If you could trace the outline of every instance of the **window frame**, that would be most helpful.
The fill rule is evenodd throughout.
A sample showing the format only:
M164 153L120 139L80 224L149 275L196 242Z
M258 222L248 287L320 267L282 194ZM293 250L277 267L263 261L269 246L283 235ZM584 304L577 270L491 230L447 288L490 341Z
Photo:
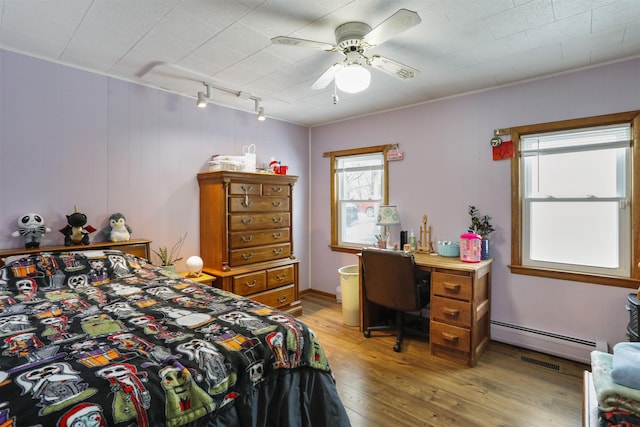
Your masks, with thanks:
M534 276L637 289L640 285L640 261L638 257L640 253L640 186L632 184L640 178L640 110L627 112L547 123L514 127L510 129L511 136L514 146L514 156L511 161L511 262L508 266L511 273ZM608 276L603 274L564 271L541 267L535 267L523 265L523 206L522 183L524 171L521 170L521 135L558 131L617 124L629 123L631 127L631 166L630 170L632 187L631 192L631 246L630 273L629 277Z
M339 207L338 198L339 193L338 188L339 184L336 175L336 159L339 157L347 157L365 154L380 153L383 155L383 180L382 197L381 204L388 205L388 191L389 185L387 152L394 147L392 144L381 145L343 150L323 153L323 157L330 157L330 178L331 218L331 239L330 248L334 251L352 253L356 254L361 252L363 246L347 246L338 244L338 232L340 225L339 220L340 216L338 211Z

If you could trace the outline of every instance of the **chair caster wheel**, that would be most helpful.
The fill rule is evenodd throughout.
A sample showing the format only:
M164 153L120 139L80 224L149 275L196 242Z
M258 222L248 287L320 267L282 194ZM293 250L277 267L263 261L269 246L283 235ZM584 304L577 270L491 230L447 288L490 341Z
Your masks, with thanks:
M395 344L393 348L393 349L395 352L399 352L401 351L401 347L400 344Z
M370 338L371 336L371 332L369 330L365 330L363 334L365 336L363 337Z

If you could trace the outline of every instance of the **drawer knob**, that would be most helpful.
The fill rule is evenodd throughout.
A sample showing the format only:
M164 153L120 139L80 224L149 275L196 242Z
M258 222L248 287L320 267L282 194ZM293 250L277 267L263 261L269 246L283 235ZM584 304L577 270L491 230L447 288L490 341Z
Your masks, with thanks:
M444 308L443 311L446 315L453 317L457 317L459 315L460 311L457 309L448 308Z
M450 334L446 332L442 332L442 335L445 340L452 342L457 342L459 337L456 335Z
M279 297L277 299L279 303L283 303L286 302L287 298L286 294L285 296Z
M272 236L274 239L278 239L282 238L282 233L278 232L280 233L273 233Z
M249 225L253 223L253 218L242 218L241 221L242 224L245 225Z
M460 284L457 283L445 282L444 281L443 285L445 288L446 289L455 292L459 292L460 288Z
M280 200L276 200L272 202L272 206L274 207L278 207L281 206L282 202Z
M241 236L241 240L244 242L248 242L252 241L253 237L252 235L247 236L249 237L245 236Z
M283 217L273 217L272 219L274 223L281 223L283 221Z
M272 192L282 192L283 187L279 186L272 186L271 188Z
M252 258L254 255L253 251L248 254L244 254L244 253L241 255L244 260L248 260Z
M249 283L250 282L246 282L243 284L247 287L252 288L256 286L257 282L256 278L255 280L254 278L253 282Z
M285 273L281 274L283 275L277 274L276 275L276 280L281 281L286 280L287 274Z

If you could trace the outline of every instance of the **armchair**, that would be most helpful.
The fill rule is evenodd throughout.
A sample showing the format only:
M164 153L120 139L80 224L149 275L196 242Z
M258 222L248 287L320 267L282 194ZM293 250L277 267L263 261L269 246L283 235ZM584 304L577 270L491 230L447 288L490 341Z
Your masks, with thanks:
M422 332L410 329L405 325L404 312L418 312L427 305L429 301L430 278L428 272L416 270L413 254L397 251L366 248L362 251L363 287L365 298L370 302L390 309L395 311L395 323L387 325L368 327L364 332L364 336L369 338L372 331L396 331L396 342L393 348L396 353L400 351L403 336L405 332L427 336L429 332Z

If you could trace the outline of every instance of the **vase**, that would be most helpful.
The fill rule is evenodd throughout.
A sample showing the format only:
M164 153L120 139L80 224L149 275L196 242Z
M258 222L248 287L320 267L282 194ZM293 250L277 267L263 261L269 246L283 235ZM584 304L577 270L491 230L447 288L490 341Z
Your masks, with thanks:
M176 268L175 264L170 264L172 265L163 265L162 268L169 271L173 273L176 273Z
M490 258L490 251L489 246L490 248L489 240L484 238L481 242L481 258L482 260L486 260Z

